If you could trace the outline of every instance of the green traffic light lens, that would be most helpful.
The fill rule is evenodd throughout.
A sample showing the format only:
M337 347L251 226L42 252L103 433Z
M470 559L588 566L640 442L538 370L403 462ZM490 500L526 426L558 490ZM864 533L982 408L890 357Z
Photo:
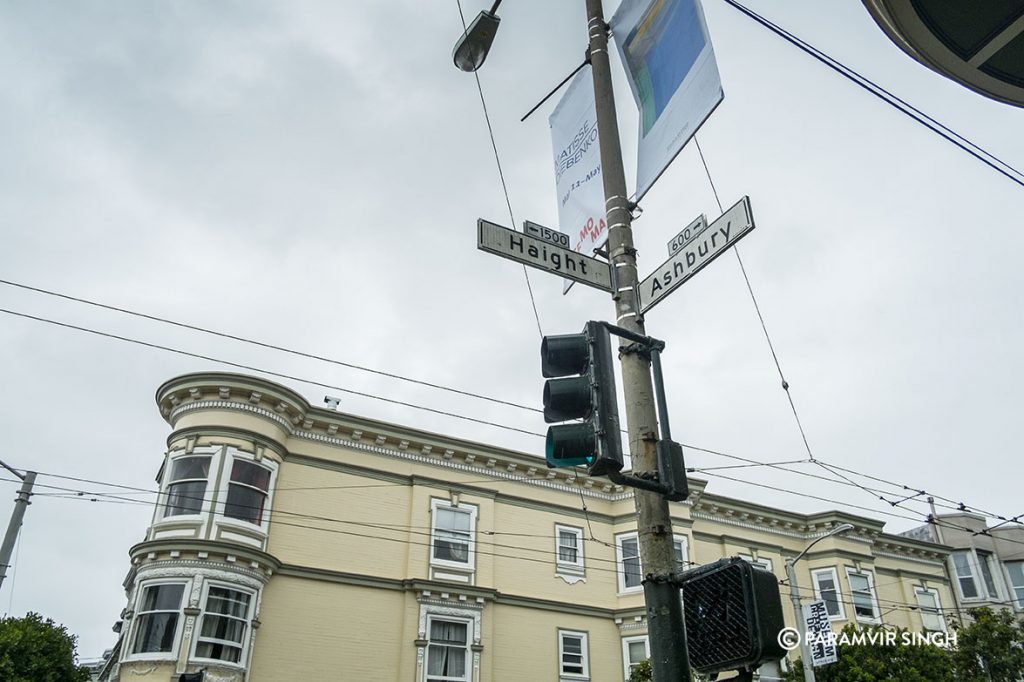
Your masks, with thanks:
M583 465L588 465L596 454L597 440L593 427L589 424L580 423L553 426L548 429L545 448L545 455L549 468Z

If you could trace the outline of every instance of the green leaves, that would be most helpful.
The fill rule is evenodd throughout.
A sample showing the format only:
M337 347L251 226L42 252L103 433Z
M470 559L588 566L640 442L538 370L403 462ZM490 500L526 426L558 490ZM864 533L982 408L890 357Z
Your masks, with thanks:
M68 633L65 627L34 613L29 613L23 618L0 618L0 680L7 682L87 682L90 678L89 670L75 665L76 649L76 637Z

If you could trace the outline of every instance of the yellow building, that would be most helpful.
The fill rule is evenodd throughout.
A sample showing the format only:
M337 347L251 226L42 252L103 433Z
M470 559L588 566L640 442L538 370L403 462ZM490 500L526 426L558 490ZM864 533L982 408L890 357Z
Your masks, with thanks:
M550 469L537 457L311 406L302 396L278 384L244 375L213 373L177 377L159 388L156 402L172 430L158 476L161 494L144 542L132 547L121 638L104 680L178 680L180 674L205 669L207 682L338 680L422 682L498 682L524 680L619 682L648 654L633 492L570 469ZM797 565L800 595L825 599L836 629L846 622L883 622L917 630L945 628L943 610L953 606L943 564L950 550L941 545L884 533L882 522L841 512L802 515L715 495L694 479L689 500L671 505L680 567L739 555L785 577L784 563L836 525L850 522L856 530L820 541ZM787 586L782 587L787 622L793 624Z

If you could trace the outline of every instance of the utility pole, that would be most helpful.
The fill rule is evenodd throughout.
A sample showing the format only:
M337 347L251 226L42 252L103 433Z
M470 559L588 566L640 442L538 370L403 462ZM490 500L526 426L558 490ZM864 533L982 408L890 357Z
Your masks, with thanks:
M22 480L22 484L15 502L15 506L0 550L0 588L6 576L14 546L20 529L26 508L27 508L36 476L36 472L28 471L22 475L1 460L0 465Z
M638 278L629 204L617 125L608 48L608 26L604 19L602 0L586 0L589 40L588 52L593 74L606 215L609 232L607 247L614 286L615 324L635 333L646 336L634 288ZM680 591L670 580L676 571L672 525L667 501L657 493L634 489L640 556L645 575L644 589L653 675L656 682L689 682L690 674ZM630 455L634 472L657 472L658 425L648 357L636 351L622 353L621 359Z

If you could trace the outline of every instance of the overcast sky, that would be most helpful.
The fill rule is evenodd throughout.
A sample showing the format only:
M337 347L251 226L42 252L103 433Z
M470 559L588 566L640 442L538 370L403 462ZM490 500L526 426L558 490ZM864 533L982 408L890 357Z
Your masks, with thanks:
M461 29L457 2L9 2L0 8L0 278L527 404L540 404L539 341L521 266L476 250L476 218L511 225L474 79L451 66L451 49ZM1019 491L1023 328L1020 264L1024 190L826 69L719 0L705 2L726 99L698 136L725 206L749 194L758 227L738 245L814 454L824 460L1010 516L1024 512ZM114 643L129 547L143 537L152 507L55 496L55 485L93 493L105 489L60 475L152 489L169 430L152 400L159 384L181 373L232 368L0 313L0 460L41 473L10 573L0 592L0 613L40 612L80 635L79 654L94 657ZM647 314L648 332L668 342L664 356L674 437L685 443L770 463L807 457L735 256L726 254ZM518 119L582 59L586 37L583 1L516 0L503 4L501 29L481 76L516 220L557 224L548 118L555 98L522 124ZM1024 110L982 98L912 61L886 38L860 3L751 0L751 6L1015 165L1024 168ZM0 284L0 307L541 433L539 416L182 330ZM667 240L699 214L719 212L692 143L647 195L635 232L641 275L665 260ZM831 504L703 474L711 492L807 512L864 505L894 533L916 525L862 491L764 468L718 472L827 498ZM341 396L343 411L540 454L543 439L361 398L296 381L283 382L318 405L326 392ZM560 279L535 271L529 273L544 333L570 333L614 313L606 294L579 286L563 298ZM637 116L622 76L616 83L628 178L633 176ZM5 526L18 484L7 474L0 483L0 527ZM726 466L731 460L687 449L689 467ZM468 19L486 3L462 0Z

